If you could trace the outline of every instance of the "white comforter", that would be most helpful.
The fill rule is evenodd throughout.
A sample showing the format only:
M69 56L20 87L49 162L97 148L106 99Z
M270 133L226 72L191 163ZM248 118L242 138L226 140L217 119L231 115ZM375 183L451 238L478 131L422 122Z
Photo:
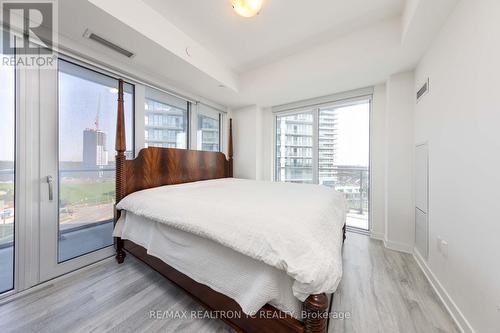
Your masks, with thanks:
M130 240L146 249L148 254L157 258L199 283L203 284L220 293L229 297L239 304L245 314L254 315L266 304L272 305L278 309L300 320L302 316L302 304L293 294L292 288L294 280L284 272L262 262L249 257L208 239L170 227L162 223L134 215L133 213L122 211L121 216L115 227L114 236Z
M160 222L172 227L210 239L243 254L284 271L294 280L292 289L295 296L303 302L310 294L334 293L342 276L342 227L345 221L347 206L343 195L329 188L316 185L265 182L230 178L175 185L165 186L132 193L118 203L117 208Z

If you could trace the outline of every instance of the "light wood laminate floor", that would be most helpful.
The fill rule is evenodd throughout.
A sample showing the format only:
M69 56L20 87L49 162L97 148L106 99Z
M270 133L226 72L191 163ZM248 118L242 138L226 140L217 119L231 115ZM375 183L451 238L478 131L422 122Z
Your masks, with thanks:
M181 290L142 263L128 255L124 265L119 265L109 260L48 284L44 287L0 305L0 332L48 332L53 333L98 332L231 332L230 328L219 320L209 319L150 319L150 311L194 311L203 309ZM344 277L334 299L333 310L349 313L352 318L331 321L330 332L370 332L401 332L405 333L458 332L450 317L415 262L412 256L385 249L380 241L375 241L365 236L349 233L344 249Z

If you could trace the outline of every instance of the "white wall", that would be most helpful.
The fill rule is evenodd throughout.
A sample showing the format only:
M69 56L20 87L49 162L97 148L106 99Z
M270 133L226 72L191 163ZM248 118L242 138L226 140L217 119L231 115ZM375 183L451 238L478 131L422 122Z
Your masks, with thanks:
M478 332L500 332L500 216L499 211L500 167L500 108L498 101L500 90L500 0L461 0L417 68L415 84L419 87L426 78L430 77L430 93L418 103L416 109L415 142L429 141L430 187L429 209L430 227L430 255L426 264L450 298L448 304L462 323L466 331L472 330L471 326ZM449 243L447 257L437 250L437 237L441 237ZM467 318L468 323L461 317L461 313Z
M413 154L414 150L413 137L415 96L414 87L414 72L406 72L393 75L386 82L386 122L385 126L386 136L386 210L385 243L388 248L413 253L414 235L413 169Z
M263 175L263 162L262 164L263 154L262 150L263 144L263 134L262 117L263 110L259 107L255 105L232 111L231 116L233 120L234 161L234 177L238 178L253 179L262 179Z

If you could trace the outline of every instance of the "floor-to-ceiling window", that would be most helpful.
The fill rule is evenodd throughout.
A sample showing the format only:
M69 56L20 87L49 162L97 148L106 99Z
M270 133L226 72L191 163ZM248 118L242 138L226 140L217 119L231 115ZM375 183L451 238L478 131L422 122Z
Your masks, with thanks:
M15 68L12 66L0 66L0 293L7 291L14 288L14 241L15 203L14 199L15 195L15 127Z
M117 79L60 59L58 80L59 92L59 235L58 258L60 262L112 245L113 211L115 200L115 146L117 95ZM127 156L133 157L133 121L134 89L132 85L125 83L124 104L125 108Z
M152 147L175 148L186 149L188 146L188 114L189 102L169 94L147 87L146 89L145 110L145 147Z
M334 188L338 191L343 192L349 204L349 210L347 218L347 226L364 230L369 230L369 165L370 107L371 101L369 97L360 99L343 101L312 108L307 111L288 111L282 114L278 113L276 117L275 180L280 181L300 183L316 183Z
M319 184L330 186L343 193L348 201L350 209L347 216L347 225L353 227L368 230L369 226L368 216L369 208L369 135L370 113L370 102L368 100L344 105L320 108L319 115Z
M203 104L197 104L197 142L196 149L206 151L221 151L221 145L222 123L223 114L221 112L214 109Z
M115 145L118 80L121 76L105 69L61 54L55 69L0 67L0 293L14 289L14 283L19 291L87 265L112 255L113 206L115 202ZM133 158L135 137L138 146L160 144L164 147L189 148L218 151L223 148L224 112L197 102L174 97L169 93L155 94L153 88L127 78L124 97L126 132L127 158ZM154 142L153 137L148 141L149 130L164 130L156 136L163 142ZM22 194L16 198L16 220L14 225L14 186ZM16 150L19 157L17 163L18 174L14 172Z

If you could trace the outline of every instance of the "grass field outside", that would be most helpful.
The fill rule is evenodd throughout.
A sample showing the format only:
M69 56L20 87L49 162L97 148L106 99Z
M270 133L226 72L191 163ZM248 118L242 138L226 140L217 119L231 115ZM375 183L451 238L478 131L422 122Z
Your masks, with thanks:
M60 189L60 208L76 205L95 205L107 203L113 203L115 199L115 184L114 180L94 181L76 181L66 182L63 178Z

